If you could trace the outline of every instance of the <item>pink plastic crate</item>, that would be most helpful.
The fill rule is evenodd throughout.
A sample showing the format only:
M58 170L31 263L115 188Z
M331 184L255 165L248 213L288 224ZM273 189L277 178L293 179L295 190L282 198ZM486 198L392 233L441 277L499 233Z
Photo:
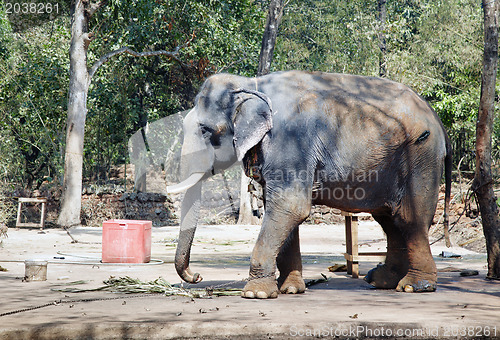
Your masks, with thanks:
M120 220L114 219L103 222L102 245L102 263L148 263L151 258L151 236L152 222L139 220Z

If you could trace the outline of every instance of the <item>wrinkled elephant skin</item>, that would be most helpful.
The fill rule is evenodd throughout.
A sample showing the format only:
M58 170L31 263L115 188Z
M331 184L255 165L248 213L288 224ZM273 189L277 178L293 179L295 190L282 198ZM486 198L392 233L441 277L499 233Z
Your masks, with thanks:
M387 236L388 247L386 263L373 269L366 278L373 286L408 292L432 291L436 289L436 267L430 252L428 233L436 208L441 177L444 167L446 183L445 213L449 205L451 168L451 147L443 125L428 103L406 86L389 80L349 75L291 71L275 73L254 79L226 74L218 74L207 79L195 100L195 106L184 120L184 140L181 164L186 179L196 172L203 179L241 159L246 173L264 187L265 213L262 227L251 257L250 279L241 295L248 298L275 298L279 293L304 293L298 226L310 215L311 204L321 204L351 212L369 212L382 226ZM199 282L202 278L189 270L189 253L199 213L201 184L187 183L189 188L183 203L182 220L176 262L177 271L188 282ZM279 279L274 275L279 269Z

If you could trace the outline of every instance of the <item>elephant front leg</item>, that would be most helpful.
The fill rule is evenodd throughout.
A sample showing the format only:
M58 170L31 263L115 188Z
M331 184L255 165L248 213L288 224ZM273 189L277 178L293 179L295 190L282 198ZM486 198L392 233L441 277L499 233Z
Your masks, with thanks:
M288 294L304 293L306 286L302 276L302 263L300 251L299 227L296 227L290 234L277 257L277 264L280 274L278 281L278 287L281 293Z
M257 298L261 299L272 298L276 298L279 292L276 280L276 254L273 250L275 247L275 241L274 237L264 226L266 223L266 217L264 217L264 222L256 244L252 253L248 283L245 286L242 292L242 297L247 298ZM271 240L272 245L265 241L267 239Z
M243 289L242 296L246 298L276 298L279 292L275 276L278 253L283 249L278 261L281 274L280 279L280 288L288 292L303 292L305 288L301 275L301 265L297 267L297 258L292 257L292 261L285 258L286 254L296 254L297 248L294 242L298 242L298 234L295 238L292 233L298 233L297 226L306 219L310 211L310 201L304 193L308 191L302 190L286 194L277 199L268 199L262 228L252 254L249 281ZM292 243L285 245L288 239ZM300 262L300 251L298 257Z

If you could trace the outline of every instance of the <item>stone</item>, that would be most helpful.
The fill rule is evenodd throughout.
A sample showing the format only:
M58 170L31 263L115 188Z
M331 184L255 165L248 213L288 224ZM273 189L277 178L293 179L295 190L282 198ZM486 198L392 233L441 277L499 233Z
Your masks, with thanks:
M476 270L465 269L460 272L460 276L474 276L479 275L479 272Z

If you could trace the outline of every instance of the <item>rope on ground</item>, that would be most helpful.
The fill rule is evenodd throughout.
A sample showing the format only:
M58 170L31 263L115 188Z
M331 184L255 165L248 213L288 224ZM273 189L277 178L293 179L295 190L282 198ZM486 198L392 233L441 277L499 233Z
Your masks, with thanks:
M125 299L142 297L151 296L151 294L142 294L140 295L122 296L118 297L102 298L93 298L69 300L58 300L48 303L36 306L20 309L3 313L0 313L0 317L17 314L19 313L26 312L43 308L51 306L55 306L63 304L72 304L82 302L86 302L105 301L110 300Z
M177 287L172 285L161 277L155 280L146 282L126 276L117 278L113 277L104 281L104 285L96 288L81 289L77 288L55 288L50 290L65 293L76 293L87 292L106 291L115 293L134 294L132 295L104 298L89 298L65 300L58 300L36 306L29 307L2 313L0 313L0 317L31 311L51 306L89 302L116 300L120 299L139 298L156 295L169 296L183 296L193 298L210 298L213 296L237 296L241 295L241 289L220 289L211 287L206 289L187 289L182 287Z

